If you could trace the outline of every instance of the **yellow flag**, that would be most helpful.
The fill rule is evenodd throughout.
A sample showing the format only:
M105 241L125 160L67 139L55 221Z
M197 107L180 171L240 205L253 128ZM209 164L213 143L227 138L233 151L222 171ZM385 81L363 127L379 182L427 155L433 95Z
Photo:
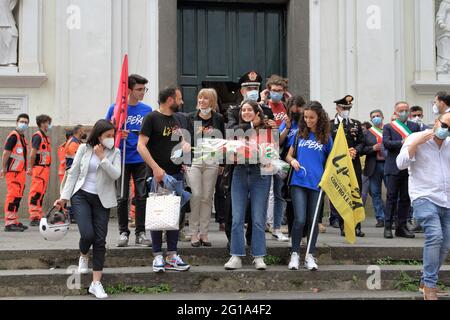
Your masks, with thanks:
M355 228L357 224L365 220L365 212L358 183L349 150L343 127L343 123L341 122L335 139L333 148L328 158L323 177L319 185L327 195L334 206L344 220L344 228L346 240L352 244L356 242Z

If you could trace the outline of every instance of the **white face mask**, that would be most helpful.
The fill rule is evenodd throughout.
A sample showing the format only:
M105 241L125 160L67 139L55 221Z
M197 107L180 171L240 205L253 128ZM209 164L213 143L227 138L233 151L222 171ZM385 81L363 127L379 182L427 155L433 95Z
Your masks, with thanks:
M342 118L347 120L348 119L350 115L350 111L349 110L345 110L341 112L340 115Z
M204 115L209 115L211 113L212 109L210 106L209 108L205 109L200 109L201 114Z
M106 138L101 142L104 147L108 149L113 149L115 144L115 142L114 138Z
M440 114L440 112L438 107L435 103L433 106L433 112L435 116L436 114L436 116Z

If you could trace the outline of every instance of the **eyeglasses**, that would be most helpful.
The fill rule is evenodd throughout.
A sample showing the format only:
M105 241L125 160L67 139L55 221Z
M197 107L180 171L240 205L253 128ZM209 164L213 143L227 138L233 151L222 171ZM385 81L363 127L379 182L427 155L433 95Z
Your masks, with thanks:
M147 93L149 89L145 87L145 88L134 89L134 90L139 92L143 92Z
M449 125L445 123L440 120L439 121L441 124L441 128L446 129L450 132L450 127Z

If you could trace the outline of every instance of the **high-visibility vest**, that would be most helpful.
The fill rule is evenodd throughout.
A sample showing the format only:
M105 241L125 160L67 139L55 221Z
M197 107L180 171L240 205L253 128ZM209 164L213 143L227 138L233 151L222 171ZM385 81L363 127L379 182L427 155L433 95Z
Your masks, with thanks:
M58 147L57 153L59 161L58 175L64 175L65 173L66 160L65 155L65 148L67 143L68 142L64 143Z
M25 171L26 169L26 164L25 151L27 147L27 143L25 137L23 137L23 142L24 140L25 144L24 146L22 142L21 136L18 132L14 130L8 135L7 139L8 141L11 136L15 135L17 139L16 145L14 147L11 152L8 170L8 172L18 172Z
M41 143L38 150L37 149L37 153L40 157L39 162L37 165L44 166L50 166L51 164L51 147L50 142L48 137L44 135L40 130L33 135L33 137L37 135L41 137Z

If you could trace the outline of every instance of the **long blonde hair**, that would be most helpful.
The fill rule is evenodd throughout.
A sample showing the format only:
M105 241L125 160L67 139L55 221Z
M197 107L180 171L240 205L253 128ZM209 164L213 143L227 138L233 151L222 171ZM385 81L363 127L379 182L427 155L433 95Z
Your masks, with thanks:
M197 103L200 97L202 97L206 98L210 101L210 105L213 111L216 112L217 112L218 108L218 96L216 90L211 88L204 88L199 91L197 98ZM199 109L198 103L197 105L197 109Z

